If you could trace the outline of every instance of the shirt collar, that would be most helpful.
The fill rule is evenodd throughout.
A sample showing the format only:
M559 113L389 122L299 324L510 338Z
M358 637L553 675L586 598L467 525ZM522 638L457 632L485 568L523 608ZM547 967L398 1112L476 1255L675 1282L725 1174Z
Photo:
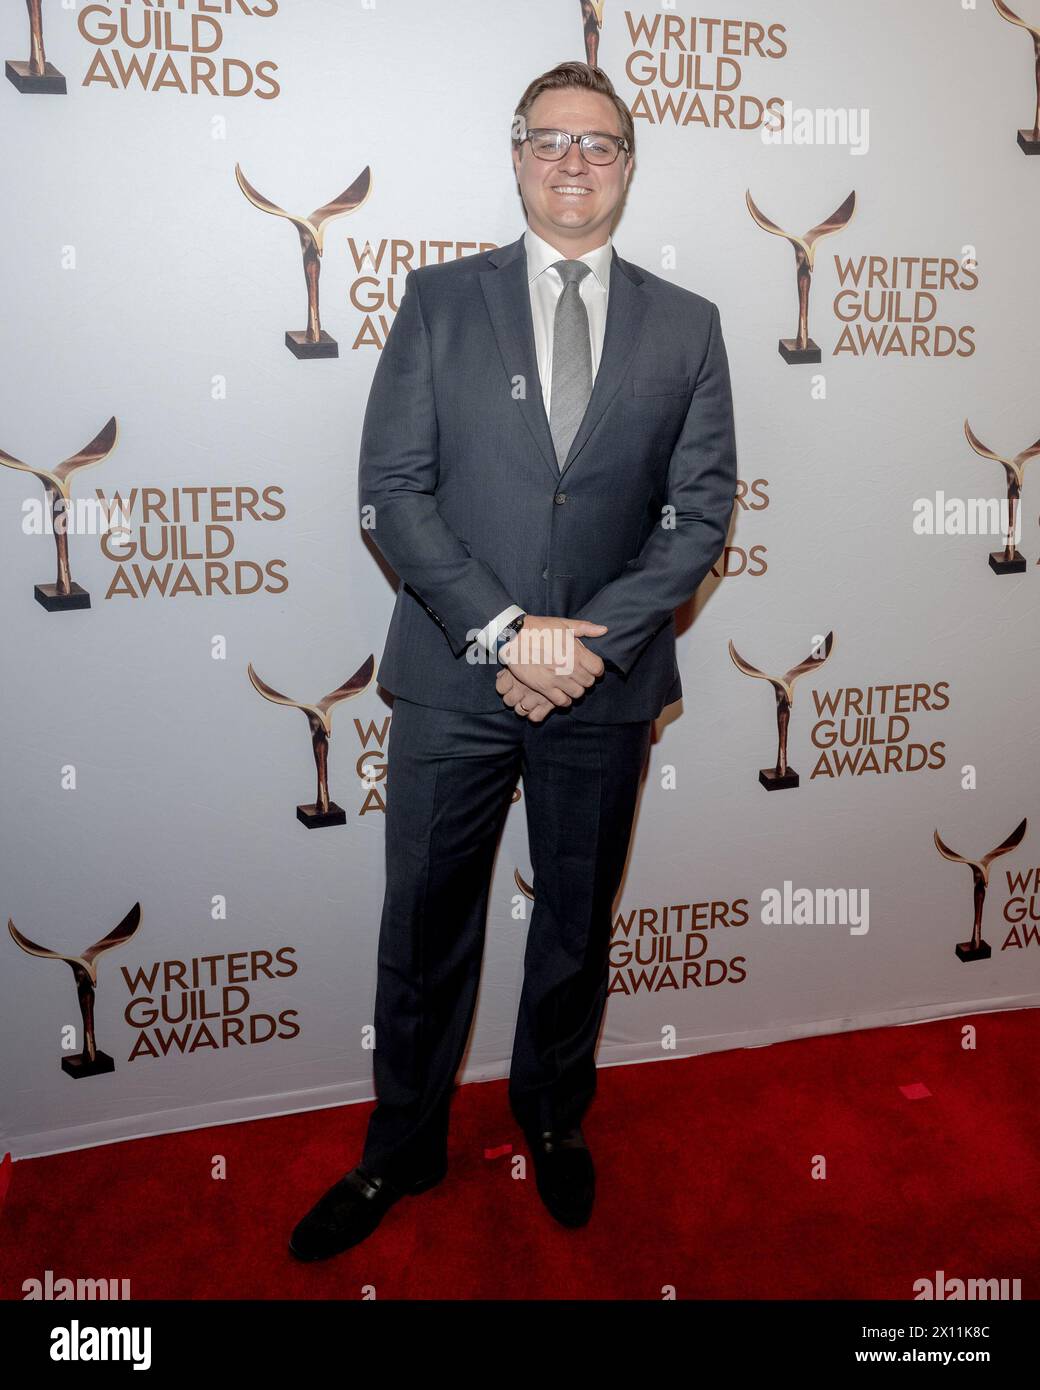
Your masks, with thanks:
M570 259L528 227L525 232L524 238L527 261L528 282L532 282L548 268L560 260ZM578 258L589 266L601 286L609 290L610 267L613 253L612 239L609 235L605 243Z

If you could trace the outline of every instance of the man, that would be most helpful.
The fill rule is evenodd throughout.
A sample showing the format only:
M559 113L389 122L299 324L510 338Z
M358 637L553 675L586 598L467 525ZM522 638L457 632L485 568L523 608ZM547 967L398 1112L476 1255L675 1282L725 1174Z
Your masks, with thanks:
M535 894L509 1078L509 1104L532 1153L538 1192L556 1220L573 1227L589 1220L595 1172L580 1122L596 1088L595 1045L606 1001L612 908L622 874L654 717L681 694L673 610L692 595L724 547L736 486L735 444L727 360L715 304L620 259L609 235L633 170L633 118L601 70L566 62L529 84L514 118L512 158L529 225L520 240L490 252L412 271L374 376L361 439L359 482L362 520L401 581L377 678L395 697L388 746L385 896L378 947L374 1065L377 1097L360 1163L331 1188L294 1230L290 1247L300 1259L322 1258L364 1240L400 1196L425 1190L445 1177L449 1103L475 1007L494 853L518 775L523 781Z

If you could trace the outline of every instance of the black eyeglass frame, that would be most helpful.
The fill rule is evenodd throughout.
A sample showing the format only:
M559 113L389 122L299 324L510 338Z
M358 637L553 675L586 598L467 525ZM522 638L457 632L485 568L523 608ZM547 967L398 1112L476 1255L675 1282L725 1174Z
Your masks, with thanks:
M534 136L550 134L565 135L569 142L555 158L538 154L532 147L532 155L544 162L558 162L565 157L574 143L578 143L583 157L594 167L608 167L616 161L621 150L631 157L631 150L627 139L608 132L586 132L580 135L554 128L535 128L526 130L525 134L515 139L515 144L520 145ZM584 141L597 139L614 141L617 147L613 159L598 163L588 157L584 147Z

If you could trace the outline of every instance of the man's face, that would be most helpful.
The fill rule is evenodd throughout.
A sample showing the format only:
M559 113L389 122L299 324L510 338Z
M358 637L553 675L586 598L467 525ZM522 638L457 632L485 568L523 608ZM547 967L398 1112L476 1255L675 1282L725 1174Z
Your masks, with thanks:
M586 161L577 143L572 143L564 157L556 161L541 160L532 154L529 140L511 154L531 229L573 260L605 243L615 214L623 198L633 162L623 150L611 165L594 165ZM527 116L527 129L544 128L563 130L575 135L597 132L622 136L619 117L612 101L600 93L582 89L562 89L540 93Z

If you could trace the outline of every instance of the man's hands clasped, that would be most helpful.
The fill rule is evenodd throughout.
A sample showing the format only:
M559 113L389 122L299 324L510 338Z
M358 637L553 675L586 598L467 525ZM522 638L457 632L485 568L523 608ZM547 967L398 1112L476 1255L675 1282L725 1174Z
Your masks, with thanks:
M603 660L580 641L582 636L601 636L609 629L603 624L557 617L527 615L521 631L503 647L498 657L502 667L496 678L496 687L503 700L518 716L540 723L554 708L569 706L574 699L583 696L605 670Z

